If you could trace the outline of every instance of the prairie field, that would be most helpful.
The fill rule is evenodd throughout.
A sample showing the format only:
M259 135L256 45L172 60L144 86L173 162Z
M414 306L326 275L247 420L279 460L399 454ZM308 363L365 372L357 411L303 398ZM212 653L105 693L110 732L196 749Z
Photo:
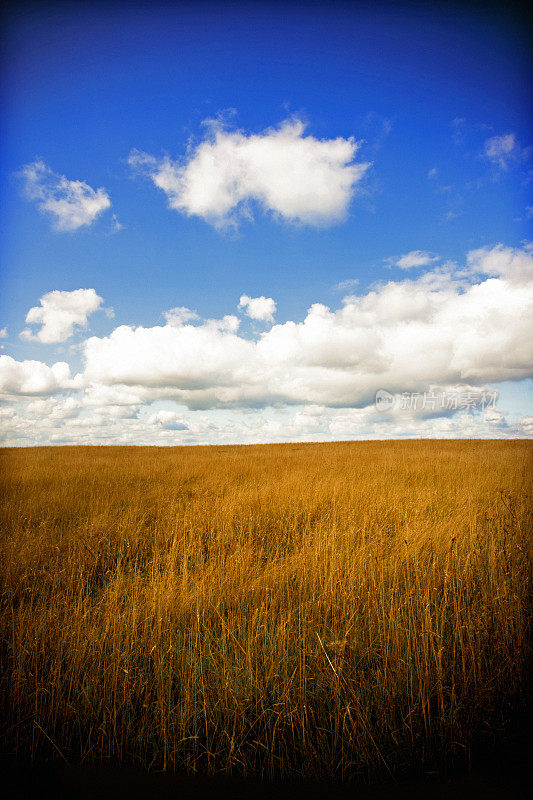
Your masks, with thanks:
M273 779L362 780L445 769L468 760L475 747L504 737L514 710L528 699L533 548L530 479L533 451L529 441L417 441L172 448L80 447L1 450L1 678L2 751L37 762L58 758L72 764L120 763L190 774L227 774Z

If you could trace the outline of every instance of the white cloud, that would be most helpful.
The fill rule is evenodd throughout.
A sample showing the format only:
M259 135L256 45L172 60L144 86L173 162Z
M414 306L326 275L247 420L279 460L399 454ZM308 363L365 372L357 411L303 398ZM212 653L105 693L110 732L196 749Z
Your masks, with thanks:
M246 295L242 295L238 307L243 310L247 316L254 320L273 323L276 310L276 304L273 299L262 296L256 298L252 298Z
M527 417L513 421L507 418L497 409L481 414L460 413L427 420L404 411L384 418L372 405L361 409L349 408L336 409L317 405L242 411L182 411L160 410L142 415L110 407L84 408L72 398L23 402L15 407L0 407L0 428L8 444L154 444L161 445L249 443L291 441L319 441L357 439L432 437L443 438L503 438L533 435L533 418Z
M532 375L533 352L528 332L533 329L533 283L526 279L533 266L532 251L498 247L472 251L467 258L472 281L465 280L466 270L454 272L449 268L435 269L414 280L391 281L361 295L346 296L340 309L333 311L318 302L310 308L304 321L276 324L255 342L238 334L238 320L231 316L190 326L165 325L152 328L118 327L108 338L91 337L85 345L87 383L134 388L149 397L172 397L191 408L269 405L276 402L362 407L371 402L378 388L394 392L427 390L430 386L520 379Z
M72 378L68 364L60 362L51 366L35 361L18 362L8 356L0 356L0 390L9 404L0 405L0 420L7 443L107 443L170 444L380 438L391 436L500 437L531 435L531 418L515 419L495 406L475 411L448 408L439 411L395 408L382 413L373 405L378 388L397 396L405 392L467 392L476 398L502 381L533 377L533 280L533 249L499 246L470 251L462 268L448 264L411 279L389 281L357 295L348 295L337 310L315 302L303 320L277 324L253 339L239 333L239 319L231 314L219 320L203 320L186 308L167 311L167 324L148 328L122 325L105 337L90 337L84 344L85 372Z
M505 170L514 161L518 161L527 157L528 149L523 149L517 141L514 133L509 133L504 135L489 137L484 144L484 156L489 160L500 168Z
M207 138L192 151L184 162L173 161L169 158L157 159L145 153L133 150L128 160L132 167L148 174L156 186L166 193L171 208L189 215L199 216L217 227L235 225L240 217L251 218L250 201L255 201L264 209L285 220L312 225L329 225L344 218L357 185L370 165L366 163L352 163L360 145L352 138L320 139L304 134L305 125L296 119L283 122L278 129L269 129L263 133L247 135L239 131L228 132L216 124L210 127Z
M533 280L533 243L528 243L522 248L512 248L499 244L491 248L480 248L469 252L467 256L468 267L474 272L506 279L525 284Z
M43 295L40 299L40 306L31 307L26 316L26 323L32 325L38 324L42 326L35 334L29 329L23 330L20 335L21 339L38 341L42 343L49 343L62 342L73 335L74 327L87 328L87 317L96 311L101 306L103 299L97 295L94 289L80 289L72 291L62 291L56 290Z
M192 403L197 398L202 404L205 391L215 391L223 396L228 390L235 394L235 388L246 382L253 357L254 344L236 335L239 322L236 317L228 316L219 321L208 320L197 326L168 324L151 328L121 326L104 338L90 337L85 344L86 365L85 376L87 383L147 387L154 389L169 388L177 396L189 397Z
M347 291L355 288L359 283L359 279L355 278L350 278L337 283L332 287L336 291Z
M113 213L111 221L111 228L110 232L113 233L117 233L122 230L123 230L125 226L120 222L117 215Z
M183 415L178 414L177 412L166 410L161 410L149 416L148 423L151 425L159 426L164 429L169 430L177 430L181 431L185 430L189 430L189 426L183 420Z
M54 173L43 161L37 161L23 166L21 173L24 183L25 194L30 200L35 201L40 211L51 216L53 220L53 227L59 231L74 231L81 227L91 225L101 213L111 207L111 201L105 189L99 187L96 191L86 183L78 180L69 180L65 176Z
M70 396L62 399L49 397L45 399L40 398L33 400L26 405L25 411L27 416L36 420L45 419L56 426L66 419L72 419L78 416L80 411L83 407L83 402L79 398Z
M533 416L527 416L517 420L515 427L516 431L516 435L522 437L533 437Z
M50 367L42 362L29 360L17 361L8 355L0 355L0 395L45 395L60 391L66 388L77 388L80 384L78 378L71 379L69 365L65 362L57 362Z
M199 319L198 313L189 309L186 307L176 307L162 313L168 325L179 326Z
M434 167L429 170L427 175L428 179L434 179L438 177L438 171L436 167Z
M391 265L397 266L401 269L407 270L412 268L416 268L429 265L437 261L439 257L437 256L432 256L425 251L419 250L413 250L403 255L396 259L391 259L387 262Z

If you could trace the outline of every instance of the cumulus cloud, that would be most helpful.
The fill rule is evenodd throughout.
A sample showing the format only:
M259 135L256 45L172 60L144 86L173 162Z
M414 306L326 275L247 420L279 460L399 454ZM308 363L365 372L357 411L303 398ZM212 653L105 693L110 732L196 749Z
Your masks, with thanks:
M176 307L162 313L168 325L179 326L199 319L198 313L186 307Z
M25 408L25 412L29 419L39 420L46 419L48 423L55 427L61 424L64 420L76 418L79 414L80 410L84 407L83 401L77 397L68 396L60 399L56 397L49 397L45 399L39 398L28 402Z
M76 388L81 385L78 377L71 379L70 368L66 362L57 362L50 367L42 362L30 360L18 361L7 355L0 355L0 395L45 395L60 391L67 388Z
M87 327L88 316L96 311L103 304L103 299L97 295L94 289L80 289L72 291L62 291L56 290L43 295L40 299L40 306L31 307L26 316L26 323L30 325L41 325L40 329L35 334L29 329L22 330L20 337L26 340L34 340L43 343L63 342L73 335L75 327L83 329Z
M533 416L526 416L518 419L514 426L516 431L515 435L522 437L533 437Z
M467 266L474 272L506 279L518 283L527 283L533 279L533 243L527 243L521 248L513 248L499 244L491 248L487 247L477 249L469 252L467 256Z
M374 406L362 408L330 408L314 405L240 411L154 411L146 414L124 413L124 409L112 407L85 408L70 397L22 403L15 407L0 406L0 428L8 444L96 444L154 444L161 445L249 443L291 441L318 441L356 439L432 437L443 438L502 438L533 435L533 418L527 417L513 421L508 419L497 409L491 409L484 414L459 413L429 420L405 411L383 417Z
M92 337L85 343L85 379L88 383L127 387L149 392L151 397L173 397L191 408L313 403L331 407L363 407L372 401L379 387L391 392L424 391L435 385L495 382L532 376L533 351L529 331L533 330L533 283L527 279L533 266L532 250L497 247L472 251L467 259L470 271L436 268L413 280L391 281L360 295L348 295L337 311L319 303L312 305L303 321L276 324L254 341L238 334L238 319L231 316L187 326L168 325L151 328L120 326L107 337Z
M151 425L155 425L167 430L174 430L182 431L189 430L189 426L183 421L182 416L176 412L167 410L161 410L148 417L148 423Z
M405 270L426 266L438 261L439 256L431 256L428 252L420 250L413 250L403 255L396 259L392 259L388 260L389 265L393 265Z
M344 218L356 187L370 165L362 162L352 163L360 145L352 138L320 139L304 134L305 126L300 120L294 119L283 122L278 128L247 135L240 131L227 131L217 124L210 126L206 139L190 152L184 161L174 161L167 157L160 159L139 151L132 151L128 162L135 169L147 174L167 196L170 207L180 212L201 217L218 228L237 224L238 218L251 217L250 201L255 201L265 210L284 220L311 225L330 225Z
M85 378L88 383L148 387L153 389L169 388L177 395L182 394L194 401L195 396L202 403L202 390L213 389L223 396L226 389L234 393L236 388L249 380L248 373L253 361L253 343L238 336L237 332L239 321L236 317L229 315L218 321L208 320L197 326L168 324L151 328L120 326L106 338L90 337L85 344L86 369ZM117 361L119 352L122 357Z
M252 298L247 295L240 296L239 309L242 309L247 316L254 320L273 323L276 310L276 304L273 299L262 296L256 298Z
M36 161L24 166L21 171L26 196L31 200L36 202L38 209L43 213L50 215L53 221L53 227L59 231L75 231L81 227L91 225L100 214L111 207L111 201L105 189L101 187L95 190L82 180L69 180L65 176L55 173L42 161Z
M490 137L485 141L483 153L486 158L501 169L506 170L512 162L523 160L528 155L528 150L521 147L516 138L514 133L510 133L503 135Z
M56 442L161 444L371 438L394 436L531 436L531 418L514 419L496 406L498 382L533 377L533 247L510 248L500 244L468 252L464 266L433 267L422 275L385 282L361 293L347 295L336 310L315 302L302 320L276 324L252 339L239 332L239 318L230 314L219 320L205 320L182 306L166 312L166 324L147 328L121 325L104 337L92 336L84 344L84 372L72 378L67 363L46 364L0 356L0 422L8 443ZM399 398L404 393L458 393L475 399L474 406L406 407L401 404L379 411L374 401L380 388ZM487 392L496 399L493 404L479 402Z

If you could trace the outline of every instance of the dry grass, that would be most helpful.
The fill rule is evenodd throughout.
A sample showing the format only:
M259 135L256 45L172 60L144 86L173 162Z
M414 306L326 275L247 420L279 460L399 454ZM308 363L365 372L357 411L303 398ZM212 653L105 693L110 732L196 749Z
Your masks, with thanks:
M213 448L68 448L1 451L2 478L1 708L6 725L2 749L38 758L63 757L71 763L111 760L176 770L341 779L440 767L469 750L476 737L500 730L524 688L528 653L532 552L532 512L527 478L533 452L528 442L409 441Z

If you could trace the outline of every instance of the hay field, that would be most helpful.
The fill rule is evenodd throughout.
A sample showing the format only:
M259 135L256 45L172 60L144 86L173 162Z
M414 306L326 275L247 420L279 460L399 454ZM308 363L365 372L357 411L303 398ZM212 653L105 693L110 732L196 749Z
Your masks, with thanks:
M1 451L1 678L2 750L19 756L89 764L110 761L192 773L229 773L269 778L362 779L442 768L465 760L476 743L500 737L525 692L528 663L532 573L531 443L524 441L405 441L232 447L5 449Z

